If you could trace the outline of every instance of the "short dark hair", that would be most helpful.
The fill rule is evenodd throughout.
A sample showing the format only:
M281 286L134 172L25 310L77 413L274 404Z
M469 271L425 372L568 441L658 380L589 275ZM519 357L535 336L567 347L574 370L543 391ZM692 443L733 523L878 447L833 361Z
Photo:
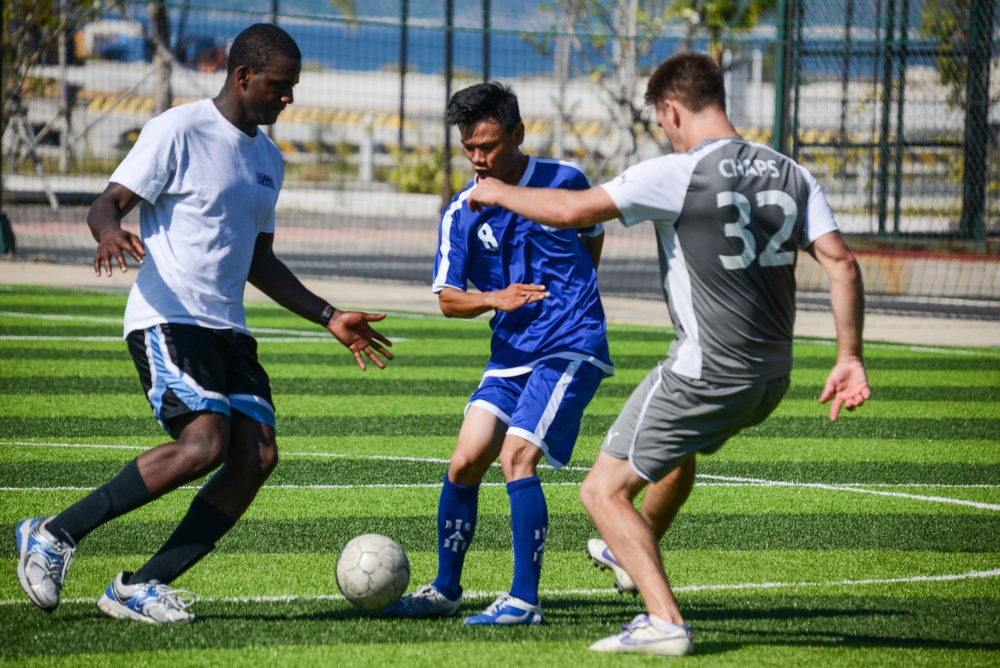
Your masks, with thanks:
M282 54L292 59L301 60L301 53L294 39L283 29L273 24L265 23L258 23L245 28L234 40L229 51L227 69L227 75L244 65L255 73L273 65L276 54Z
M487 120L495 121L507 134L513 133L522 121L517 98L510 86L497 82L488 82L474 85L459 91L452 96L446 108L446 121L449 125L464 126Z
M665 60L654 70L648 82L645 97L646 104L652 105L664 99L675 99L692 112L698 112L707 107L716 106L724 112L726 108L726 97L724 76L716 62L707 53L683 52L674 54Z

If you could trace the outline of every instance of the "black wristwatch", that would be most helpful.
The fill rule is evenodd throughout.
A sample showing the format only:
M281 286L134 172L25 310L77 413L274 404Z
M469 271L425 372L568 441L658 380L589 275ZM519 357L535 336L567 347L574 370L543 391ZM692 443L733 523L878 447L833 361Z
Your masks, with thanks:
M325 327L327 327L334 314L336 310L332 305L327 305L323 311L320 317L320 323Z

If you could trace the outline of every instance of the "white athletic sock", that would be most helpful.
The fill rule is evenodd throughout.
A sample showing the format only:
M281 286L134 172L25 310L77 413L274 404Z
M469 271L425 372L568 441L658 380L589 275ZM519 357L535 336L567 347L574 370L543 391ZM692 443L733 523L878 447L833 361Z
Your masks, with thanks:
M671 633L682 627L666 621L655 615L650 614L649 617L651 624L659 631L665 633Z

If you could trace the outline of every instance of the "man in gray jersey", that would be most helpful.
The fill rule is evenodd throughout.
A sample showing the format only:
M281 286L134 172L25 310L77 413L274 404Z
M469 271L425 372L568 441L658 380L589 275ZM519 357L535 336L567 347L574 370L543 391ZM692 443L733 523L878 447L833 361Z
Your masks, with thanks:
M681 53L663 61L650 77L645 97L676 152L637 164L607 184L582 191L517 188L489 178L480 182L467 200L471 208L500 205L542 225L581 228L618 217L627 226L649 220L655 226L663 288L676 334L667 357L634 391L606 437L594 466L581 487L581 499L604 539L598 561L614 568L617 581L632 580L650 614L638 616L618 634L593 644L594 651L676 655L692 652L691 635L664 573L658 542L695 483L695 455L715 453L731 435L766 418L785 395L791 371L797 249L803 249L822 265L829 279L837 339L837 359L819 399L831 402L830 420L836 420L842 407L852 411L871 396L862 359L863 287L858 263L841 235L822 190L808 171L770 148L741 139L725 113L724 77L714 61L704 54ZM648 485L640 514L633 500Z

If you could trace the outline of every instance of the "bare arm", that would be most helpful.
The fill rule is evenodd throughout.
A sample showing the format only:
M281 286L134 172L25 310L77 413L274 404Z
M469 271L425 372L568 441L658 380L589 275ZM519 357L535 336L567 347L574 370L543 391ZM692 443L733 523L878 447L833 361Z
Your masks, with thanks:
M273 234L263 233L258 235L248 281L281 306L314 323L321 324L324 311L330 306L327 301L311 292L273 252ZM386 317L385 313L378 314L332 309L332 315L324 327L351 351L361 369L366 370L364 354L381 369L386 367L379 354L388 360L394 357L384 346L392 346L391 341L370 326L369 322L380 321Z
M470 193L467 203L472 211L477 212L488 206L500 206L537 223L556 227L571 228L582 228L619 217L620 213L609 194L602 187L593 187L586 190L571 190L559 188L529 188L508 185L496 178L487 178L479 181Z
M449 287L443 288L439 294L439 307L445 316L451 318L473 318L492 310L512 311L526 304L535 302L550 296L543 285L515 283L502 290L479 293L472 293Z
M595 236L585 236L581 235L581 240L586 250L593 262L595 269L599 267L600 260L602 255L603 245L605 236L603 232Z
M126 252L141 266L146 253L141 238L121 228L121 220L142 200L137 194L117 183L110 183L105 190L93 203L88 211L87 222L93 237L98 243L94 261L95 272L99 277L103 270L108 277L112 275L112 258L116 261L121 271L127 272Z
M838 230L818 238L807 250L823 267L830 282L831 305L834 317L837 339L837 360L827 379L819 401L824 404L831 399L830 420L836 421L842 406L850 411L864 403L871 395L863 361L864 290L860 269L856 259Z

